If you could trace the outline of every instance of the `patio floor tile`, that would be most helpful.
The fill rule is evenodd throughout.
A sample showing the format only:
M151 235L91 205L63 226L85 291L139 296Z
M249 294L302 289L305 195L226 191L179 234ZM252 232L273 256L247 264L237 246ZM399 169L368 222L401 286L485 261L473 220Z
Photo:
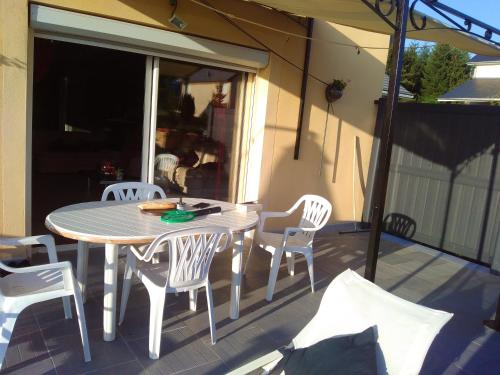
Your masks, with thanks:
M88 331L92 361L86 363L83 359L83 351L79 331L77 330L71 335L50 338L46 340L47 346L59 375L75 375L97 370L103 369L127 362L135 358L133 354L120 336L117 336L113 342L107 342L103 341L103 333L102 329L97 329Z
M7 350L2 369L2 374L30 374L35 375L56 374L52 360L46 347L40 331L22 335L17 335L12 337Z
M348 268L363 274L368 233L338 235L329 230L315 236L315 293L311 293L309 278L303 257L296 256L296 273L294 277L287 275L285 259L282 262L272 303L264 300L269 273L270 254L261 250L253 251L243 280L240 317L237 321L229 318L231 270L231 252L227 251L215 256L209 276L212 284L218 342L211 346L205 291L199 292L197 312L190 312L187 293L168 294L164 313L161 358L156 361L148 359L149 306L150 301L144 286L135 280L131 292L124 323L117 328L117 339L113 342L103 342L102 334L103 250L91 249L89 261L89 287L85 308L93 361L85 365L76 318L69 320L64 319L62 301L58 299L31 306L19 316L7 354L2 373L23 375L108 374L130 375L135 374L222 374L280 346L288 343L300 331L316 312L327 286L336 275ZM384 235L377 270L376 283L394 294L426 306L453 312L455 316L442 330L429 350L421 375L467 375L500 374L500 334L482 326L482 320L493 317L500 287L500 277L492 275L485 268L410 242ZM118 307L120 302L124 260L120 257L118 295ZM76 264L76 252L62 252L60 258ZM34 260L41 263L46 262L46 254L35 254Z
M150 360L148 352L148 337L129 341L128 342L132 350L148 373L162 375L173 374L185 370L190 369L216 361L220 359L215 352L201 342L201 340L187 326L162 333L160 356L159 360Z

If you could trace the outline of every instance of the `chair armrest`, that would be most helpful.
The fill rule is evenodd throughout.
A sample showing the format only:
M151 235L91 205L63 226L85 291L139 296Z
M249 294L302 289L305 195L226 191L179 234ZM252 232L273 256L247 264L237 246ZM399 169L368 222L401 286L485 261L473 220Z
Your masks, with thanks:
M144 260L148 252L151 245L146 246L148 247L143 248L144 250L145 251L141 251L138 247L134 245L130 245L129 247L130 251L134 254L136 258L140 260Z
M289 236L292 236L298 233L313 232L317 231L317 228L311 228L291 227L286 227L284 232L283 239L283 247L286 247L286 244Z
M70 261L62 261L64 262L50 263L41 265L22 267L18 268L10 267L1 262L0 263L0 268L1 268L8 272L15 273L30 273L34 272L50 270L59 269L63 270L67 269L71 270L72 268Z
M262 232L263 231L265 222L268 218L282 218L290 216L291 213L287 212L288 211L282 212L281 212L262 211L259 216L258 232Z
M0 237L0 245L11 246L16 246L37 245L43 245L48 247L54 244L53 236L49 235L38 235L40 236L20 237Z
M227 373L226 375L242 375L247 374L275 361L277 361L284 357L280 351L276 350L272 352L262 356L238 368Z
M38 245L42 245L46 247L50 263L54 263L58 261L54 238L52 235L37 235L39 236L21 237L0 237L0 245L17 247L21 246Z

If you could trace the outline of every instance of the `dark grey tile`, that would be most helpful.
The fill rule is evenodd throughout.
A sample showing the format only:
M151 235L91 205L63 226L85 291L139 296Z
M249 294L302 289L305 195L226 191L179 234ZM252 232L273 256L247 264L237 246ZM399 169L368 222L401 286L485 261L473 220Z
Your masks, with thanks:
M17 318L15 324L13 332L12 337L22 336L39 331L39 328L36 320L30 308L28 308L21 312L21 313Z
M286 264L283 258L273 301L269 303L264 300L269 272L270 254L256 248L253 252L243 281L240 320L229 319L231 271L231 251L225 251L214 258L210 273L210 280L213 286L216 324L219 339L215 346L211 345L205 293L200 291L197 312L189 311L187 293L167 296L167 305L164 311L162 356L159 361L148 360L149 300L145 287L135 279L130 297L125 322L118 329L118 339L111 343L102 342L103 250L92 248L89 260L88 302L85 307L87 324L91 330L91 348L94 359L91 365L84 365L76 319L65 321L60 299L34 305L21 314L14 331L14 336L7 360L11 366L5 371L21 374L52 373L51 358L40 346L39 324L61 374L83 371L99 374L110 373L153 373L216 374L223 373L290 341L315 313L325 290L333 278L348 267L363 274L368 234L340 234L323 230L315 238L315 279L316 293L312 294L303 257L297 256L296 275L290 278L286 271ZM456 316L443 329L430 349L421 374L475 375L499 373L497 354L500 347L500 335L482 327L481 320L493 316L500 285L500 278L467 263L392 237L384 235L382 240L376 282L380 286L403 298L431 307L453 312ZM120 258L118 281L118 307L120 300L124 261ZM76 264L76 252L60 253L60 258ZM39 262L46 263L46 255L37 255Z
M40 332L32 332L32 333L12 338L9 344L3 364L2 370L2 374L49 375L55 374L55 369Z
M216 355L214 351L202 343L200 339L189 328L186 327L174 330L162 334L160 353L160 358L157 360L150 360L148 352L148 337L127 342L145 369L151 374L159 374L163 375L176 373L181 371L190 369L219 360L220 358Z
M73 375L102 369L127 362L134 358L133 354L125 343L122 338L118 336L113 342L107 342L103 341L103 330L89 330L90 352L91 350L92 361L85 363L83 357L83 350L80 335L78 331L71 335L54 337L46 339L46 343L57 370L60 375L67 374Z
M128 362L114 366L114 365L99 370L91 371L84 374L88 375L108 375L112 374L127 375L145 375L148 373L136 359L132 361Z
M144 303L136 303L134 299L131 298L128 302L124 320L122 324L118 327L121 336L128 341L149 336L149 327L150 305L149 299ZM184 321L184 317L190 314L190 312L187 308L183 309L180 309L176 299L175 295L168 295L165 303L162 328L164 332L175 329L185 327ZM119 311L116 315L118 320Z
M39 324L45 339L49 339L69 335L79 335L79 330L78 321L74 305L74 301L71 302L73 317L65 320L62 302L55 300L34 311L34 313ZM85 318L88 330L102 329L103 324L102 299L90 294L85 305L84 303Z
M183 371L175 374L177 375L218 375L228 373L229 369L222 360L218 360L211 363L199 366Z
M209 339L205 338L205 344L217 353L217 354L224 362L229 369L233 369L243 364L270 352L276 349L277 345L264 330L257 327L252 329L241 330L218 341L215 345L211 345Z

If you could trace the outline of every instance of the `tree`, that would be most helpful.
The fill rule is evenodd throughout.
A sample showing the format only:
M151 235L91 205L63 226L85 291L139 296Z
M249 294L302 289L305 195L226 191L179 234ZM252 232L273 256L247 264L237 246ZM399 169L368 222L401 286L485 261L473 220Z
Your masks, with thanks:
M425 64L422 85L422 96L421 101L431 103L436 102L437 98L447 92L461 84L470 78L471 74L471 67L467 65L469 58L468 53L445 44L438 44L433 48L428 57Z
M421 46L416 43L412 43L404 52L401 79L401 85L415 95L416 101L419 101L422 93L422 82L424 74L424 69L429 53L430 48L426 46ZM392 53L392 48L389 51L389 59L386 68L386 74L390 73L390 60Z
M212 94L212 98L211 103L215 108L226 108L228 103L224 103L225 98L227 95L223 93L223 84L221 83L217 83L216 88L216 92Z
M424 70L429 54L429 47L421 47L416 44L411 44L405 52L403 62L401 84L408 90L414 94L417 102L420 101L422 94Z

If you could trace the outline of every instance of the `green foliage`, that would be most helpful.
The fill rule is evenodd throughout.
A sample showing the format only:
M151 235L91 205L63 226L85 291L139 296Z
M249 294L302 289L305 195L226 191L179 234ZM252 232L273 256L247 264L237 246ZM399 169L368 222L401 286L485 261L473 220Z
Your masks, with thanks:
M334 79L332 83L331 82L331 86L335 89L340 91L344 90L347 85L347 82L343 80L339 79Z
M415 94L416 101L420 100L422 93L424 72L429 54L429 48L418 48L417 44L412 44L405 52L403 63L401 83L406 89Z
M437 98L445 93L458 86L471 77L471 67L467 65L469 58L468 53L445 44L439 44L434 47L429 55L425 65L424 74L422 82L422 102L436 102Z
M451 90L470 78L471 69L467 64L469 58L467 52L462 51L448 45L443 45L439 44L432 47L423 47L416 44L411 44L405 51L403 62L401 82L402 86L414 94L416 102L436 102L438 97ZM386 67L386 72L390 73L390 57L389 62ZM389 56L393 52L389 50Z

